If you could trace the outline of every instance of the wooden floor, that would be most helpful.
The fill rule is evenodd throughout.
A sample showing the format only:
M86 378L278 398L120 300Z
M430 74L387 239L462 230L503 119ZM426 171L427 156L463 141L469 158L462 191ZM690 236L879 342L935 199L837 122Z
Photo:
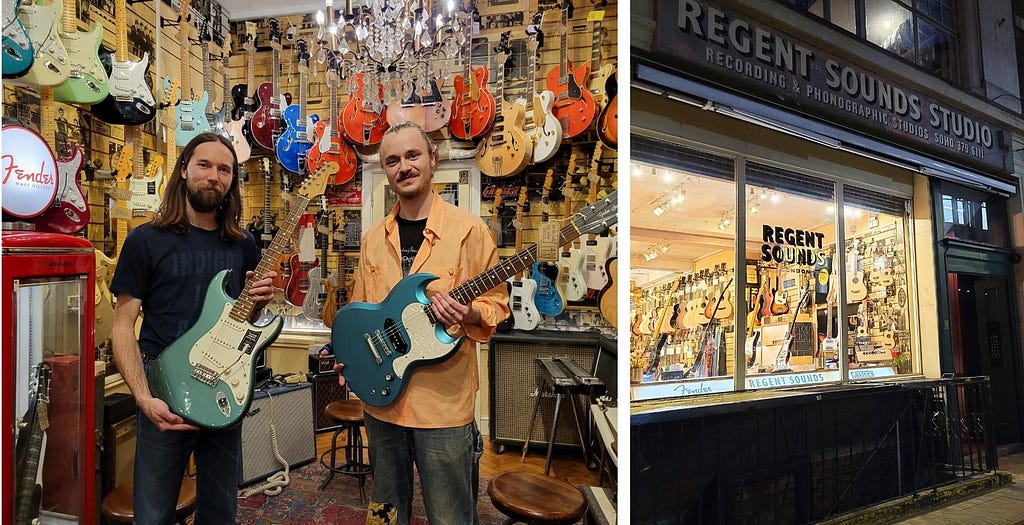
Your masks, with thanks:
M539 473L544 472L546 448L530 448L524 462L520 462L521 454L521 447L506 447L504 453L498 454L498 446L490 442L489 437L484 436L485 451L480 462L480 476L490 478L507 471L527 471ZM575 485L597 486L598 470L589 470L579 449L570 449L560 450L556 447L552 456L551 475ZM330 448L333 431L317 433L317 444L318 456ZM606 475L603 484L609 486ZM345 439L339 438L339 445Z

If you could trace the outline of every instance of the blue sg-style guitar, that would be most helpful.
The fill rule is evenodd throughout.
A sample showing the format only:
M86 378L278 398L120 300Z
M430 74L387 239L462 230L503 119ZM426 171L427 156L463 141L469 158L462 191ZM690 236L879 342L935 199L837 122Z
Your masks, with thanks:
M290 172L301 173L305 156L312 146L312 134L314 126L319 120L319 116L314 114L309 116L307 121L306 113L307 91L307 76L309 55L306 42L300 39L296 44L296 54L300 76L300 87L299 104L290 105L283 110L282 118L286 124L286 128L275 144L276 154L281 165Z
M164 350L154 362L148 381L151 393L167 403L171 411L199 427L212 429L228 427L236 422L247 412L252 399L255 361L276 338L282 329L283 321L278 315L261 327L248 322L255 309L255 302L244 292L236 301L226 294L223 285L229 270L221 270L209 284L199 319L191 328ZM310 200L324 191L328 179L339 167L328 163L312 174L298 190L289 213L279 231L263 254L255 270L254 279L276 268L278 258L287 244ZM253 280L247 280L243 289L247 290Z
M2 9L3 26L2 31L2 73L4 77L13 76L18 76L26 72L32 65L34 52L32 43L28 34L18 15L20 8L20 0L3 0Z
M411 374L418 366L441 362L453 354L463 338L451 336L432 315L425 289L438 276L418 272L402 279L381 304L353 302L339 309L333 321L332 345L336 350L338 360L345 365L342 372L350 389L364 402L372 406L387 406L400 396ZM537 246L533 245L456 287L448 293L461 303L466 304L530 266L537 259ZM583 234L603 231L617 222L617 191L581 209L560 232L560 244L564 244Z

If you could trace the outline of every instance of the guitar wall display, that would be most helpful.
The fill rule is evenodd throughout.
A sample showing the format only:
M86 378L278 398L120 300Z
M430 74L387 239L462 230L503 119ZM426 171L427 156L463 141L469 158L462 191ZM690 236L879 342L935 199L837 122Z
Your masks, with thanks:
M74 1L65 0L63 6L62 26L63 30L60 37L68 53L69 78L54 89L54 98L58 101L83 104L93 104L104 100L109 94L109 79L98 54L103 35L103 26L97 21L89 32L78 32Z
M59 36L58 23L61 19L63 8L63 0L50 0L39 2L21 2L18 16L31 41L34 55L31 67L17 80L39 87L50 87L57 86L68 80L71 72L68 52Z

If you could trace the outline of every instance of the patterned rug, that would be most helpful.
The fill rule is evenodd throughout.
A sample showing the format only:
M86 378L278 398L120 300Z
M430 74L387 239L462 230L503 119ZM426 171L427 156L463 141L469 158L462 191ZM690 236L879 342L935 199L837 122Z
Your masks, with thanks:
M366 515L366 505L359 502L358 478L337 474L322 492L319 487L327 475L317 461L290 471L290 484L277 496L267 496L261 493L247 498L239 499L237 523L266 525L277 524L299 525L314 524L364 524ZM481 477L479 485L478 511L481 525L501 524L505 518L491 503L486 491L489 478ZM426 525L427 521L417 477L415 484L412 525ZM369 498L371 480L367 479L366 492Z

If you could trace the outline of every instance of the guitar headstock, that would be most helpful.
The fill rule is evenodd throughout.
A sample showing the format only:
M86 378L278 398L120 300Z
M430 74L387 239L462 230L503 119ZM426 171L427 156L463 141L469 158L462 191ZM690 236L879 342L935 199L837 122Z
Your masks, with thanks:
M342 74L341 72L342 66L341 61L333 50L325 46L321 51L327 54L327 69L325 75L325 81L329 88L336 89L340 86Z
M512 225L518 230L522 230L524 226L524 222L523 222L528 200L528 188L524 186L520 189L518 201L516 207L516 217Z
M309 68L308 63L310 56L306 42L303 38L296 41L296 59L298 63L298 70L302 73L307 73Z
M274 49L278 51L282 50L281 38L281 34L279 22L277 18L272 17L268 19L268 35L269 45ZM253 24L254 28L254 34L253 39L255 42L255 24Z
M267 157L263 157L260 161L261 170L263 174L265 179L269 180L272 178L271 163L270 159Z
M118 185L121 186L127 182L129 173L131 172L134 153L134 147L130 145L125 145L121 150L117 163L115 164L114 177Z
M594 234L602 232L617 223L617 190L590 204L575 214L572 221L573 224L580 234L589 233Z
M191 0L182 0L178 15L178 22L179 26L178 33L179 42L185 44L188 38L190 30L189 17Z
M505 31L500 35L498 44L494 48L494 52L497 64L502 67L508 59L510 53L509 44L511 31Z
M337 162L326 162L308 175L305 181L300 184L297 190L298 194L310 200L324 193L329 177L334 175L340 168Z
M245 34L242 47L247 53L253 53L256 51L257 31L257 24L253 21L245 21Z
M145 167L145 177L148 178L155 176L157 172L163 165L165 161L164 157L156 153L150 160L149 164Z

